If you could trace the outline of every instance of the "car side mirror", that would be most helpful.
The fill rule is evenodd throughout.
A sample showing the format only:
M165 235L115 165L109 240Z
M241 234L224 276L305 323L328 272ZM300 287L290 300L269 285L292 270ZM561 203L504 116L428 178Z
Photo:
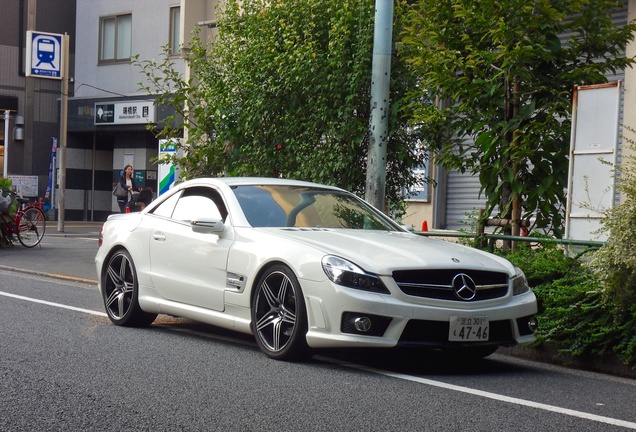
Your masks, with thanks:
M191 227L194 232L203 234L218 233L222 232L224 229L224 224L222 220L214 219L202 219L190 221Z

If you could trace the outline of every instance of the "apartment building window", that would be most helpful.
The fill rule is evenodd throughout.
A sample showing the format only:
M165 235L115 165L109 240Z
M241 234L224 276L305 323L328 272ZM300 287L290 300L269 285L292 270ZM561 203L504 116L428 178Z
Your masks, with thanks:
M100 18L100 48L99 63L107 63L123 61L129 61L131 57L132 43L132 15L129 14L106 17Z
M170 8L170 33L169 48L171 54L179 54L181 50L180 23L180 6L175 6Z

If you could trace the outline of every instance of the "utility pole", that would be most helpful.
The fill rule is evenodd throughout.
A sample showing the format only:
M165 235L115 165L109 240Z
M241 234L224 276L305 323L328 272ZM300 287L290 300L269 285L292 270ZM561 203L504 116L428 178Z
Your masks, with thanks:
M390 86L393 16L393 0L375 0L375 7L374 40L372 67L371 101L370 138L367 163L367 172L365 197L368 202L383 212L385 205L386 171L386 158L388 135L389 91Z

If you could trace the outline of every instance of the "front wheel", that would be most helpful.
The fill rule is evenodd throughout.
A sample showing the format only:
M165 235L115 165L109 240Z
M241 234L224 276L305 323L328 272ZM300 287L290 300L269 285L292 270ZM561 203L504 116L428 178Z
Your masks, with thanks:
M138 300L139 290L135 266L129 253L124 250L119 250L112 255L103 271L102 278L102 293L106 311L110 320L116 325L132 327L141 327L150 325L158 315L144 312L139 305Z
M259 347L268 357L279 360L299 360L307 357L311 354L306 341L306 336L308 328L306 310L301 289L296 277L290 269L282 265L276 265L267 270L255 285L251 311L252 319L252 328Z
M19 242L25 247L30 248L38 245L41 241L44 235L46 227L46 222L44 212L36 207L31 207L20 213L19 214L16 221L18 231L17 234Z

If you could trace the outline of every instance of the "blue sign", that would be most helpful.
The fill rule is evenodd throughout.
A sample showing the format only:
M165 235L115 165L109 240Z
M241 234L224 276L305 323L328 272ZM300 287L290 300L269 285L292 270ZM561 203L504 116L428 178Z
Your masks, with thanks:
M27 76L33 76L45 78L61 79L62 51L62 35L58 34L29 31L27 33Z
M45 198L52 201L53 181L54 170L55 164L55 160L57 149L57 140L55 137L51 137L52 141L52 149L50 159L49 173L46 191L45 194Z

